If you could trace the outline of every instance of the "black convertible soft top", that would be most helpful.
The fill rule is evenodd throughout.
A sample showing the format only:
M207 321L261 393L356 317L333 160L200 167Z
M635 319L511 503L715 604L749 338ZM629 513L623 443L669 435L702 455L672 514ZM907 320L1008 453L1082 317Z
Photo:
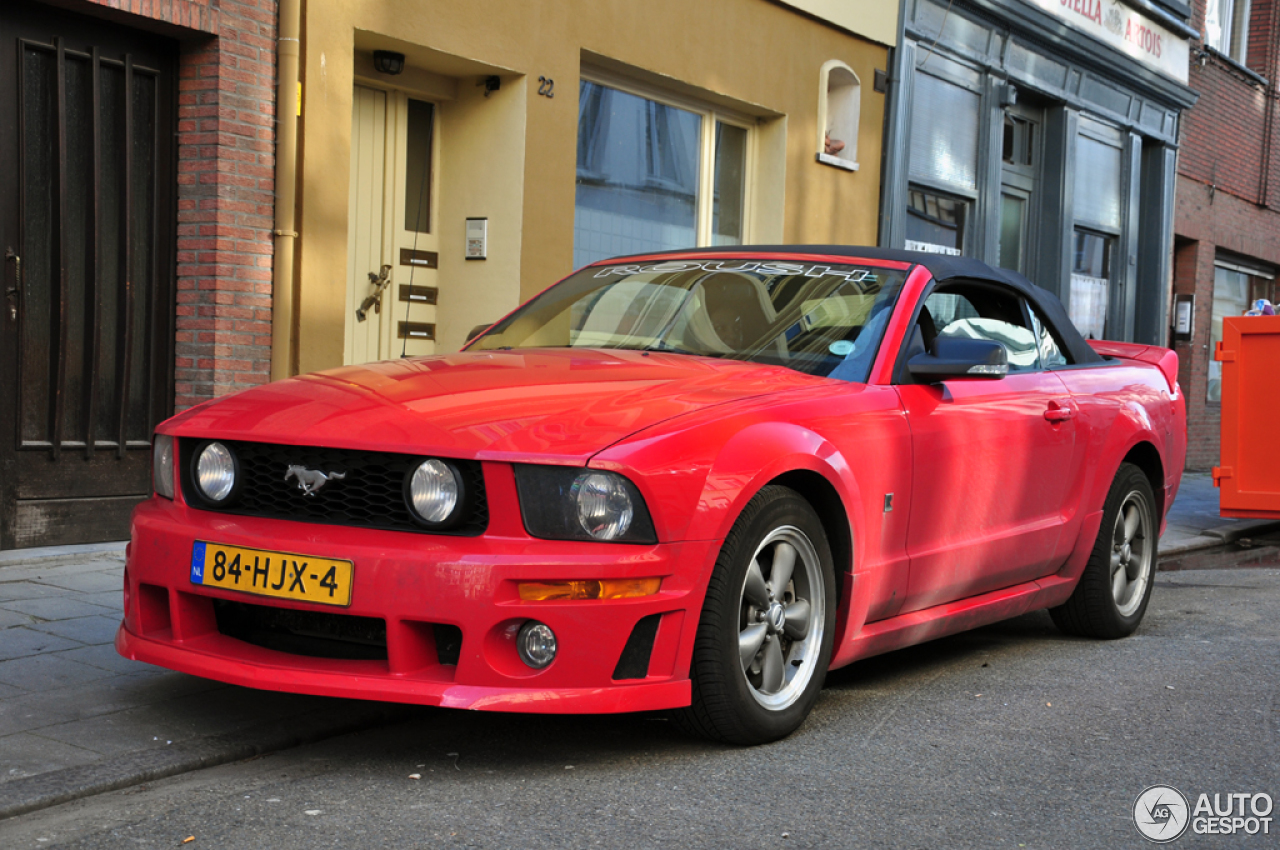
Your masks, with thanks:
M981 261L966 257L888 248L835 245L794 244L790 245L753 245L697 248L647 253L642 256L681 255L709 255L713 256L790 253L795 254L816 254L905 263L922 266L939 282L955 279L997 282L1009 286L1024 296L1057 333L1072 362L1078 364L1103 362L1103 358L1086 342L1068 316L1061 302L1055 294L1034 284L1020 273L993 267ZM608 262L628 260L624 255Z

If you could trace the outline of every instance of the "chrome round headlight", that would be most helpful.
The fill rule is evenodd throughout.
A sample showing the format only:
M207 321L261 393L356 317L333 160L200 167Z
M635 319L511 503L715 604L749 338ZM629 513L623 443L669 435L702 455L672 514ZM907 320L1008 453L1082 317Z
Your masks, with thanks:
M196 470L196 483L201 495L212 502L221 502L228 498L235 486L236 466L234 458L230 450L220 442L211 442L202 449L197 459Z
M440 524L452 515L460 500L461 488L457 475L451 466L438 459L430 459L421 463L414 471L409 482L408 493L410 505L419 518L430 524Z
M625 483L619 476L598 472L587 472L579 476L573 484L572 493L576 502L578 518L581 527L593 538L606 541L615 539L625 534L630 527L634 516L634 507Z

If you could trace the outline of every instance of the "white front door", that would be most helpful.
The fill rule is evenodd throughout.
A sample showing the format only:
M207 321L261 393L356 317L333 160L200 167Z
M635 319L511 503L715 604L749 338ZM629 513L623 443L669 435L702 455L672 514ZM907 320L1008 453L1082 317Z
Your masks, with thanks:
M434 354L437 235L434 231L434 169L436 117L433 105L400 92L355 86L353 102L351 175L349 197L349 232L345 362L351 364L410 355Z

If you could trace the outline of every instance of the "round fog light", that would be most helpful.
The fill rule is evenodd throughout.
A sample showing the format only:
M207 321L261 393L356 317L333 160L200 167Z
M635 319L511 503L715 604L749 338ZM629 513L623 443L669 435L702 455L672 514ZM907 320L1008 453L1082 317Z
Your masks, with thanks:
M520 628L517 639L517 650L522 661L531 668L542 669L546 667L554 660L557 650L556 636L550 627L542 623L530 620Z

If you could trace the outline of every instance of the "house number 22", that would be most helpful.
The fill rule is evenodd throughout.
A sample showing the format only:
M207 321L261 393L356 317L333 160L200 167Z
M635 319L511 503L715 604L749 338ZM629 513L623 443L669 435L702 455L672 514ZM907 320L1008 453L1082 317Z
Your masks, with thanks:
M539 85L537 94L549 98L554 98L554 80L544 76L538 76Z

